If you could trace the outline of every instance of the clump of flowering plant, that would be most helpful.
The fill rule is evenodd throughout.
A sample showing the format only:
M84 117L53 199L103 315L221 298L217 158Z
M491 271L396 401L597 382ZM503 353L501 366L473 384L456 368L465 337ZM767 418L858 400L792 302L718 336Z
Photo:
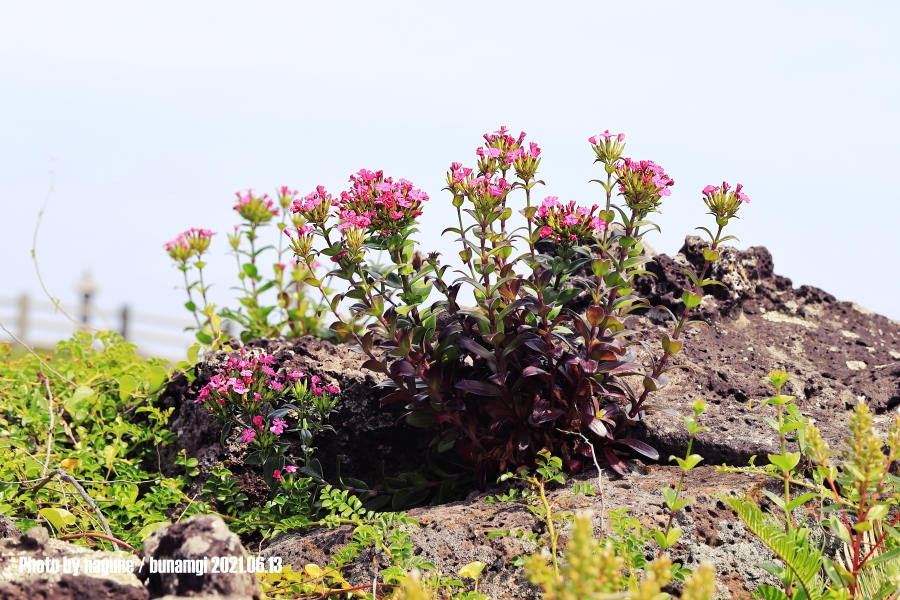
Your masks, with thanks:
M183 272L188 301L185 306L192 314L196 323L195 335L199 342L206 345L217 345L223 336L221 329L222 320L215 312L215 304L208 303L207 294L209 287L204 281L203 270L206 265L203 256L209 248L212 236L217 235L212 230L192 228L183 232L173 240L163 245L169 255L177 264L179 269ZM191 269L197 269L198 280L191 282L188 274ZM194 289L198 292L203 306L198 307L193 294Z
M224 365L201 390L195 402L203 404L216 419L224 423L221 441L227 439L233 429L240 431L240 441L250 446L250 454L243 460L246 465L263 465L264 476L271 485L281 477L282 472L292 472L297 467L286 462L308 463L314 450L313 443L315 435L322 431L332 429L325 421L333 411L340 391L336 386L322 384L317 376L309 377L301 372L278 373L273 369L274 358L265 354L249 355L243 349L238 356L230 356ZM296 434L299 438L302 457L292 458L285 455L292 446L284 434ZM290 425L288 419L297 421L294 427Z
M607 178L598 180L605 192L605 205L580 206L550 197L536 207L531 198L542 156L539 147L502 129L486 136L474 169L454 162L447 175L447 188L457 212L458 226L444 230L458 236L463 270L451 281L437 254L429 254L416 269L412 264L415 224L420 208L413 202L389 225L385 218L410 191L379 173L363 171L351 177L352 189L333 201L321 187L293 208L306 223L291 238L296 257L308 265L321 253L336 264L330 275L347 281L348 292L332 296L328 305L337 319L331 328L357 338L359 351L369 356L364 367L387 374L391 392L381 402L405 402L410 424L437 429L432 448L439 453L452 450L474 468L478 485L483 488L490 473L533 464L538 452L546 450L561 458L567 471L578 472L596 448L616 470L626 469L618 454L634 449L656 460L656 450L627 436L628 426L659 407L646 403L650 394L667 384L668 358L682 348L680 337L690 310L700 303L703 287L719 282L704 279L710 263L717 259L722 229L738 208L709 192L706 199L719 225L700 275L688 272L695 287L684 292L684 308L673 331L661 340L662 355L649 351L649 367L640 359L626 320L635 309L650 307L634 293L634 277L644 271L643 234L658 227L647 218L659 209L674 182L658 164L624 158L624 135L604 133L589 140ZM563 308L582 289L565 283L571 278L581 279L592 299L584 315ZM356 300L350 309L358 319L370 319L366 333L359 333L337 311L338 303L345 298ZM524 191L523 226L511 230L513 200ZM380 268L367 256L372 249L388 251L392 264ZM472 288L477 305L464 307L456 300L463 285ZM442 298L425 305L433 286ZM515 242L527 243L528 251L517 255ZM326 294L318 278L306 281ZM375 335L385 340L375 349ZM564 435L576 431L587 437Z
M321 320L318 316L319 302L311 298L306 281L321 267L317 260L309 264L288 258L288 242L283 238L277 238L277 245L261 245L261 230L280 217L276 224L279 231L289 233L291 222L295 228L303 226L303 220L290 215L290 207L298 201L296 192L281 186L274 200L265 195L256 195L251 191L238 194L233 208L243 221L226 237L237 262L240 296L238 309L224 308L217 312L216 305L209 302L207 296L210 286L203 281L203 269L206 265L203 255L209 248L213 232L206 229L190 229L165 245L167 252L184 274L188 300L185 306L193 315L196 322L196 337L203 346L220 349L229 336L222 329L223 318L240 326L242 340L285 335L297 337L323 332ZM259 258L266 251L275 251L275 260L268 275ZM198 281L189 282L189 271L197 269ZM192 293L196 290L201 295L202 305L196 302Z

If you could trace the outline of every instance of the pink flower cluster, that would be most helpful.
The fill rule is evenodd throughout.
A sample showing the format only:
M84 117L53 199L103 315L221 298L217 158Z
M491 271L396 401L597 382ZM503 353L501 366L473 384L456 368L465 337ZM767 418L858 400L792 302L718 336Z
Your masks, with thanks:
M594 214L600 208L596 204L591 207L579 206L573 200L566 204L560 203L557 197L549 196L544 199L535 215L535 221L542 239L550 238L558 243L570 244L579 240L590 239L595 231L602 231L606 229L608 223Z
M338 211L341 222L338 226L339 231L354 228L372 233L378 232L386 236L399 232L411 226L422 213L421 205L430 198L425 192L415 187L413 183L405 179L394 180L390 177L384 177L383 171L374 172L363 169L350 177L351 188L347 191L342 192L339 199L335 200L334 204ZM326 193L320 187L315 194L320 198ZM312 194L303 201L316 201Z
M541 150L537 143L531 141L527 149L523 147L513 149L508 152L505 157L505 161L510 164L514 163L518 160L525 158L531 158L535 159L541 156Z
M505 126L501 126L498 130L492 133L486 133L483 136L488 146L495 146L501 144L511 147L515 144L521 145L527 134L521 131L518 140L510 135L508 130Z
M447 175L447 186L455 196L454 205L459 207L464 199L471 200L478 209L490 209L503 203L512 185L505 177L507 171L512 168L517 176L524 181L530 181L535 175L540 162L541 150L537 143L529 142L528 146L524 146L525 132L521 132L517 138L510 135L506 127L502 126L496 132L484 134L486 145L475 149L478 157L477 175L469 168L457 162L452 163L451 168Z
M181 233L175 239L164 244L164 248L174 260L184 262L195 254L200 255L208 249L210 242L210 238L216 233L208 229L192 228Z
M275 205L273 201L265 194L261 196L254 196L250 189L244 194L236 192L237 202L233 208L246 220L253 224L258 225L266 222L280 215L279 209Z
M656 208L662 196L671 196L670 187L674 185L674 180L666 174L663 168L652 161L646 160L638 161L626 158L618 164L616 170L620 193L624 196L627 204L633 208Z
M707 185L703 190L703 194L708 197L712 196L718 193L721 194L725 194L729 192L730 186L727 182L723 182L721 186ZM748 203L750 202L749 196L742 192L743 184L738 183L733 194L741 201Z
M624 133L615 134L611 134L607 129L604 133L592 136L587 140L593 145L599 145L605 142L609 142L610 139L615 138L619 142L624 141L625 137Z
M332 385L321 386L317 385L322 381L319 377L313 374L310 379L310 384L311 384L313 393L317 396L321 396L323 392L327 392L330 394L336 394L340 393L339 387Z
M704 201L710 210L710 212L718 218L723 218L727 219L733 217L738 211L742 203L750 203L749 197L742 191L743 187L741 184L737 184L733 192L730 185L724 181L721 186L708 185L703 189Z
M292 465L288 465L284 467L284 472L290 474L296 472L298 469L298 467ZM282 471L278 469L274 469L272 476L274 480L281 480L282 476Z
M209 382L201 390L195 402L199 403L204 402L212 409L211 402L222 406L229 402L242 406L262 403L261 401L273 395L279 395L284 389L284 377L276 373L272 367L274 360L272 356L263 354L246 358L243 349L240 357L233 356L229 358L224 368L210 378Z
M455 195L468 198L479 208L499 204L510 190L512 186L507 180L495 173L488 173L474 176L472 169L465 167L460 163L454 162L448 175L448 185Z
M527 148L523 145L526 134L523 130L516 139L511 135L505 126L501 126L497 131L483 136L486 142L485 146L476 149L476 154L479 158L478 167L481 174L489 176L498 170L506 171L511 165L522 179L528 179L533 176L537 168L537 160L542 152L540 148L535 142L530 142Z
M288 186L283 186L279 188L277 193L280 206L285 209L292 205L296 200L298 193L296 190L290 190Z
M301 199L294 199L291 209L292 213L299 213L308 221L323 227L328 217L333 198L325 189L321 184L312 192Z

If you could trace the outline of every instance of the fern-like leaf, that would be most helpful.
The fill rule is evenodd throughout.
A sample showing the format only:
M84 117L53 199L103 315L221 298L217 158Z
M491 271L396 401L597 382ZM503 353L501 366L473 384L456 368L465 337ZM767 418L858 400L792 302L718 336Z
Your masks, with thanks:
M783 561L786 568L801 587L809 600L819 600L823 598L823 584L817 576L822 564L821 558L824 546L818 549L811 549L806 539L806 531L794 530L786 534L779 521L772 516L767 516L752 499L745 497L723 499L741 518L747 527Z

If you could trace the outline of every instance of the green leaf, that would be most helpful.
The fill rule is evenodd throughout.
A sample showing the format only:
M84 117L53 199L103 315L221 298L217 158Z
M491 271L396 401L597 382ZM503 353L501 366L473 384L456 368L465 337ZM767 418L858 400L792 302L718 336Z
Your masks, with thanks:
M138 536L142 542L147 540L155 531L164 526L171 524L169 521L161 521L146 525L138 532Z
M850 545L852 542L849 530L841 519L841 518L836 515L832 515L829 519L829 525L836 536L842 541Z
M53 526L58 531L63 531L67 526L76 524L77 519L73 514L62 508L47 507L40 510L40 515L46 518Z
M670 457L670 461L675 460L683 471L687 472L694 468L698 464L703 460L702 456L697 454L693 454L684 459L673 456Z
M90 397L94 395L94 391L92 388L85 386L79 386L75 391L73 395L70 400L73 404L75 404L82 400ZM66 402L67 405L69 401Z
M671 509L672 505L676 502L676 495L675 490L669 487L661 488L667 506Z
M890 507L886 504L876 504L871 506L866 516L866 521L871 521L880 520L887 516Z
M125 400L127 399L129 395L135 392L137 388L137 380L131 375L126 374L121 376L118 378L119 384L119 391L120 399Z
M900 548L894 548L875 557L865 562L865 568L887 562L892 560L900 556Z
M187 354L189 365L193 366L197 364L199 352L201 348L200 344L194 344L188 349Z
M427 488L429 483L427 479L421 475L417 473L408 473L408 479L410 483L416 492L422 491Z
M156 364L155 366L151 367L149 372L148 379L150 390L153 391L160 389L165 384L168 379L168 373L166 369Z
M693 308L699 305L702 299L702 295L687 291L685 291L682 296L682 300L687 308Z
M255 265L250 263L246 263L242 265L242 269L245 274L251 278L256 279L258 276L258 271Z
M406 506L407 502L411 495L411 491L408 489L402 489L394 494L392 501L392 507L394 511L399 511Z
M801 457L801 452L788 452L784 454L774 455L768 455L769 462L778 468L783 471L789 471L795 468L799 462Z
M657 530L652 532L660 548L665 549L672 547L679 538L682 532L681 529L675 528L671 528L666 534Z
M795 498L788 504L786 508L788 511L792 511L796 508L811 500L819 497L819 495L815 493L808 493L802 495Z
M474 561L467 564L458 571L458 576L470 578L477 580L485 567L486 567L486 563L479 561Z
M756 596L764 600L790 600L790 598L781 590L769 585L762 585L757 588L756 592Z
M406 422L412 426L423 428L430 427L433 423L434 416L430 413L426 411L414 411L406 416Z

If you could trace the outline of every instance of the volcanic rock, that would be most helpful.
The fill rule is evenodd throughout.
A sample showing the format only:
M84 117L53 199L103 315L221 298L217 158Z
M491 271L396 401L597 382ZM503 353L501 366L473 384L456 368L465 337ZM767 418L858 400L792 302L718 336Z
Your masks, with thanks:
M154 573L148 568L142 569L138 576L145 582L152 598L167 596L176 597L219 597L225 600L259 600L260 594L256 576L247 572L220 572L211 572L211 561L231 557L244 558L248 555L237 536L231 532L220 517L212 515L196 515L184 521L159 528L143 544L140 557L148 563L150 559L157 561L207 561L206 573L198 574L196 569L189 573L158 572Z
M850 302L842 302L818 288L807 286L793 288L789 279L774 274L772 257L764 247L743 251L725 247L711 274L728 286L708 286L697 316L709 324L687 330L684 349L671 363L691 368L669 372L670 384L652 397L652 402L687 415L694 400L703 397L711 406L702 423L710 429L698 435L693 449L711 464L746 465L752 456L759 456L758 464L766 463L766 454L779 451L777 437L761 417L773 417L775 408L758 403L775 392L760 380L771 370L782 369L793 376L782 392L794 396L802 414L813 419L832 448L838 448L846 433L847 413L863 399L875 413L875 427L884 435L900 401L900 324ZM690 283L675 267L689 265L699 272L703 262L701 239L690 236L677 256L660 255L648 267L657 277L641 277L636 288L653 303L678 311L680 294ZM664 413L651 413L639 426L639 436L665 456L682 454L688 436L678 420ZM643 339L654 344L673 327L667 312L655 309L629 325L640 331Z
M135 568L141 561L129 552L112 552L98 551L50 538L46 529L37 526L21 535L0 540L0 600L124 600L148 600L149 593L132 572L102 573L87 573L84 569L85 561L133 561ZM72 569L66 569L66 564L77 564L79 568L77 573ZM42 562L43 570L38 564ZM50 570L45 570L49 564Z

